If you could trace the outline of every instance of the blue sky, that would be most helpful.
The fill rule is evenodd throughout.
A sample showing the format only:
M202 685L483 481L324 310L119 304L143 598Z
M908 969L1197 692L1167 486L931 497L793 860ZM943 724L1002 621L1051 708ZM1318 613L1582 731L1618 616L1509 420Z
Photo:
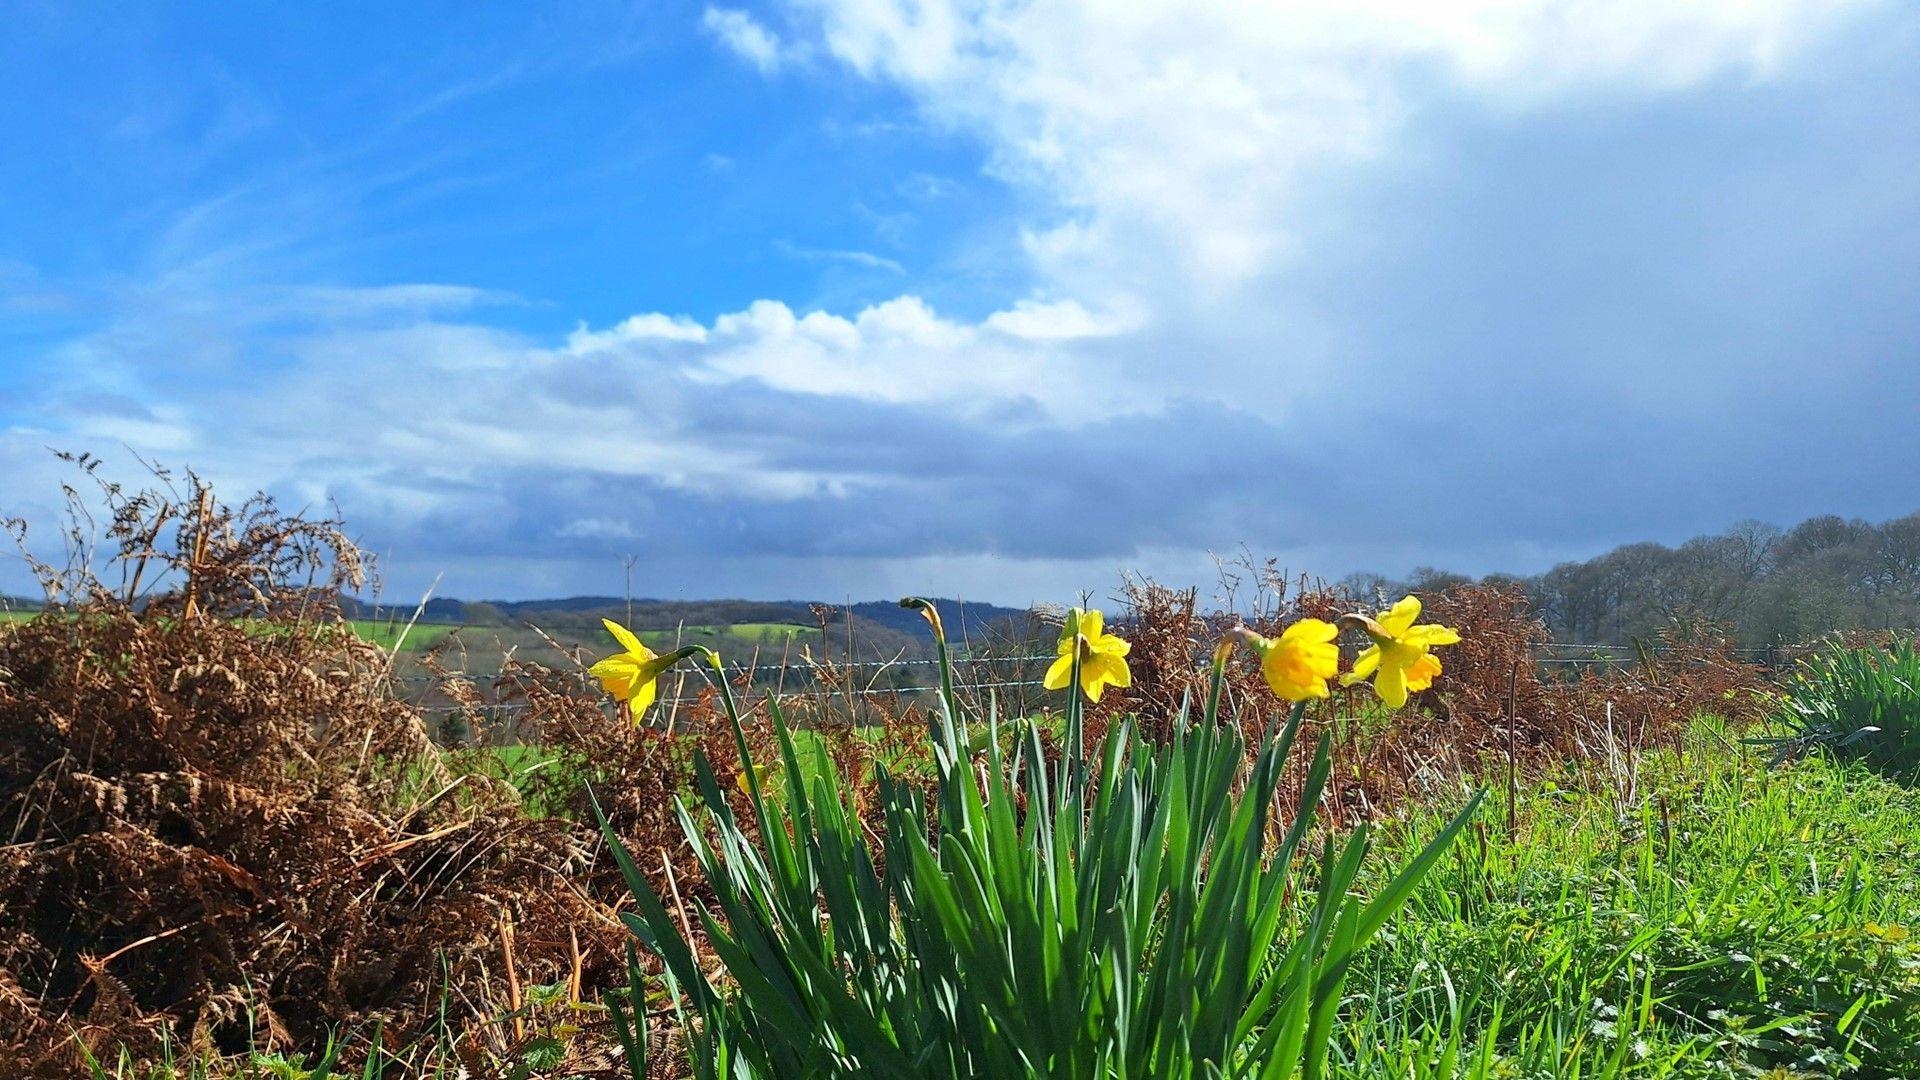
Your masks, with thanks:
M866 598L916 590L1018 603L1108 590L1122 568L1204 583L1213 553L1246 545L1298 571L1533 570L1622 543L1830 512L1887 518L1920 508L1920 304L1920 14L1899 3L1225 3L1205 6L801 0L768 5L280 6L0 5L0 96L0 165L0 510L47 530L63 475L48 446L192 466L232 489L266 488L296 506L335 501L386 566L387 592L507 597L620 591L629 554L646 595ZM24 587L22 567L4 562L0 590Z

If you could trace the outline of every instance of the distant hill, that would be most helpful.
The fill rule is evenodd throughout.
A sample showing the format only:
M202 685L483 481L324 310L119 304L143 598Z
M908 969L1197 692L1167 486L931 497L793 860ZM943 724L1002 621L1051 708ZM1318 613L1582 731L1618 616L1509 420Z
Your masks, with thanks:
M1031 629L1032 613L1026 609L1017 609L982 603L938 598L934 602L950 637L956 641L990 639L1011 635L1025 638ZM930 637L930 629L924 617L916 610L901 607L897 601L871 601L851 605L855 616L908 633Z
M821 622L812 602L796 601L626 599L608 596L575 596L521 601L491 601L429 600L420 617L422 622L486 625L531 624L545 628L596 627L600 618L613 618L637 630L668 631L684 628L772 624L817 628ZM951 638L978 642L1025 638L1029 630L1030 612L1022 609L942 598L934 601ZM896 600L854 603L850 608L853 636L866 647L884 650L901 644L930 642L929 624L914 610L902 608ZM414 614L411 605L379 605L348 599L343 606L353 617L408 619ZM843 640L849 617L845 606L827 604L830 633L836 642Z

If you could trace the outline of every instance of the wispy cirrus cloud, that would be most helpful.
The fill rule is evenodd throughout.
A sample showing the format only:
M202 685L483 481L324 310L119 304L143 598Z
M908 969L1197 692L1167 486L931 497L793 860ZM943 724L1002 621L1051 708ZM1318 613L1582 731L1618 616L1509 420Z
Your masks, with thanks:
M837 262L867 269L884 271L897 275L905 275L906 269L899 261L862 250L813 248L795 244L785 240L776 240L774 246L781 253L795 259L814 262Z

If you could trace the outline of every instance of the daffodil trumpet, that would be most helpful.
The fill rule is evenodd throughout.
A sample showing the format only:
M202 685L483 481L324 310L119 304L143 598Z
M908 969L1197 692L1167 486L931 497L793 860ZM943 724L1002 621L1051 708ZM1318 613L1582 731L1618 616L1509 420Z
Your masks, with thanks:
M1462 639L1456 630L1439 624L1416 625L1422 606L1416 597L1408 595L1377 617L1356 613L1341 616L1339 626L1364 632L1373 643L1356 657L1351 670L1339 679L1346 687L1371 678L1373 688L1383 703L1396 710L1405 704L1409 694L1426 690L1443 669L1432 648L1458 643Z
M1249 646L1259 657L1263 678L1277 697L1295 703L1329 697L1328 681L1337 675L1339 666L1338 629L1332 624L1316 618L1303 618L1291 624L1278 637L1268 638L1242 625L1230 632L1234 639Z

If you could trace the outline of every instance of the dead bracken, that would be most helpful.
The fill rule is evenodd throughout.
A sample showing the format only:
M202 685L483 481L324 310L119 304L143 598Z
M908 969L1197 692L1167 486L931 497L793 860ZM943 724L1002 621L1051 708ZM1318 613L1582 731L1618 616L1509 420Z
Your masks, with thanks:
M415 710L394 696L388 655L347 632L334 598L362 582L363 561L336 523L284 515L264 496L227 508L196 477L159 474L154 489L132 492L99 478L88 459L75 459L97 491L67 493L75 511L65 564L34 563L55 605L42 617L0 628L0 1007L0 1057L28 1075L76 1076L83 1046L111 1053L169 1038L200 1053L321 1046L332 1031L381 1029L388 1046L403 1047L446 1009L461 1024L482 1008L472 996L506 965L523 984L577 983L615 958L600 940L609 917L566 881L591 855L578 829L524 815L515 794L448 771ZM502 956L502 928L516 926L511 956ZM97 524L84 507L104 504L111 515Z

